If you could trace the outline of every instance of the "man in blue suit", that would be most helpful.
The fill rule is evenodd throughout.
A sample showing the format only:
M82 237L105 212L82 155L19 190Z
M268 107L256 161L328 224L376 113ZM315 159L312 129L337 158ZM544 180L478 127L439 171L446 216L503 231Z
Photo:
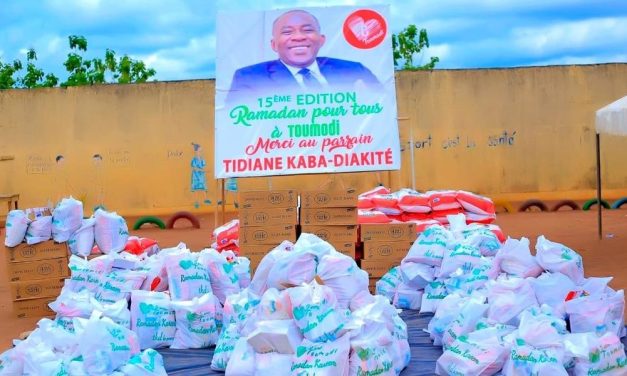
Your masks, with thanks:
M365 87L377 90L382 88L380 83L368 68L357 62L325 57L317 57L318 52L325 42L325 36L320 33L320 26L316 17L303 10L291 10L278 17L273 24L271 47L278 55L278 59L264 62L239 69L235 72L228 96L227 101L243 96L252 95L256 92L271 94L272 89L288 89L308 92L313 91L322 91L326 88L348 88L357 89Z

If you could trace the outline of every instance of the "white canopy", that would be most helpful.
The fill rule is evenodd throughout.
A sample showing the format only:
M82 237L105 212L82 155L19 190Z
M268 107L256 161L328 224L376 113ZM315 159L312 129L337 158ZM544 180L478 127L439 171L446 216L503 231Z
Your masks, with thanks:
M627 136L627 96L626 96L596 111L596 134L606 134Z

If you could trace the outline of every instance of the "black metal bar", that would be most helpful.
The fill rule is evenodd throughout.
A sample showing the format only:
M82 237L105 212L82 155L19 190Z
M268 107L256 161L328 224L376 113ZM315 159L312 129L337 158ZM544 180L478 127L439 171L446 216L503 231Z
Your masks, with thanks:
M598 233L599 239L602 239L602 217L601 184L601 172L600 149L600 134L596 132L596 153L597 187L597 198L598 220Z

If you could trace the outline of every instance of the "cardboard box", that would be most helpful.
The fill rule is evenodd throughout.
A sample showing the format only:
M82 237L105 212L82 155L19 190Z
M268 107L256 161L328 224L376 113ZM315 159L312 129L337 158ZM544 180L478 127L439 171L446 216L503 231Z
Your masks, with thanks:
M300 214L300 221L301 225L353 225L358 223L357 216L357 208L353 207L345 207L341 208L302 208Z
M7 264L8 276L10 282L37 280L42 279L66 277L70 275L68 265L68 261L67 256L63 258L60 258L27 262L11 263Z
M358 194L356 189L351 188L339 191L317 190L307 191L302 191L300 196L301 208L313 208L346 207L357 207L357 200Z
M330 242L330 241L337 242L356 242L357 238L357 225L327 225L329 226L321 225L303 225L301 228L303 233L311 233L316 235L323 240Z
M271 225L294 224L298 224L297 207L279 208L258 208L254 207L252 208L245 208L239 209L239 216L240 226L264 226Z
M28 245L27 243L22 243L15 247L5 247L5 254L8 262L15 262L32 261L65 257L68 257L69 252L68 250L67 243L56 243L51 240L32 245Z
M391 223L387 224L361 224L361 235L360 239L363 241L408 241L412 242L417 239L417 235L414 223Z
M297 207L298 196L297 192L293 190L264 190L262 191L243 191L239 193L239 205L241 209L250 208L274 208Z
M373 261L365 260L361 260L361 269L367 272L371 279L375 278L379 278L386 274L391 268L400 264L400 262L396 263L391 262L391 263L384 262L377 260Z
M364 259L369 260L380 260L386 262L400 262L407 254L413 243L408 241L366 241L364 244Z
M285 240L294 241L296 240L296 225L292 224L287 225L259 226L246 227L246 226L239 228L239 243L240 247L243 245L251 245L274 244L280 243Z
M33 299L17 301L13 303L13 312L16 318L21 318L36 317L53 316L56 314L53 310L49 308L48 304L57 299L53 297L48 297L46 298Z
M354 242L329 242L337 251L350 257L354 259L356 256L356 246Z
M15 282L10 282L10 288L13 301L50 297L55 298L59 295L64 283L64 278L53 278L51 279L46 279Z

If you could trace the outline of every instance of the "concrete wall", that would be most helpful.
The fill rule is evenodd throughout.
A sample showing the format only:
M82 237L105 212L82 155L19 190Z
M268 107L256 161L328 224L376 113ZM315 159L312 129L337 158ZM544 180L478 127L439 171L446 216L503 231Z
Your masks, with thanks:
M594 111L627 94L627 64L470 70L438 70L430 72L400 72L397 77L397 96L403 160L401 170L392 172L239 179L239 189L349 187L367 190L380 182L393 188L414 187L419 190L436 189L465 189L498 198L521 199L534 197L583 199L594 197L595 181ZM87 208L103 203L107 208L127 215L168 213L178 210L192 210L197 200L201 211L210 211L220 195L219 183L213 180L214 80L123 85L106 85L90 87L0 91L0 193L20 193L22 207L41 206L70 194L83 200ZM627 138L602 136L603 185L608 197L627 196ZM196 197L190 191L190 162L194 154L192 142L200 144L207 164L208 198L213 205L203 204L205 197ZM235 198L227 195L227 203L231 205ZM101 163L94 157L95 153L102 156Z

